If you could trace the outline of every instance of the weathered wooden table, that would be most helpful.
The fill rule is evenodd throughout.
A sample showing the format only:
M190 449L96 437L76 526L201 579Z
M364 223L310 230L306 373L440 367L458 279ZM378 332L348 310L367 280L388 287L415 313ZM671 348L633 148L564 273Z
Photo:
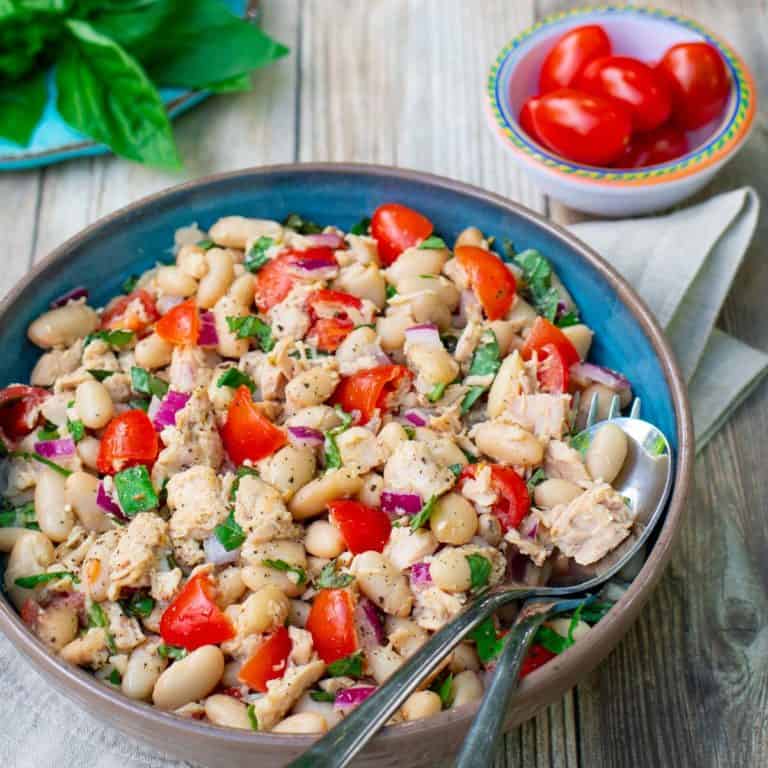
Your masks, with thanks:
M582 4L552 0L268 0L262 3L265 29L291 47L291 56L258 75L253 93L212 99L176 123L186 167L183 176L163 174L111 158L76 161L39 171L0 176L0 225L6 245L0 287L3 293L39 258L94 219L158 189L209 173L263 164L317 160L376 162L426 170L480 185L562 220L572 214L545 198L515 169L486 126L481 101L488 66L501 46L520 30L551 11ZM496 766L622 768L649 766L755 768L768 765L768 445L768 384L753 394L699 458L695 486L675 560L637 625L603 665L558 703L507 736ZM746 57L758 80L764 105L768 105L768 0L658 0L654 3L693 16L723 35ZM768 235L768 218L763 216L755 242L723 311L722 326L752 345L768 350L768 324L765 320L768 267L763 251ZM763 108L749 144L706 191L706 195L748 183L768 195L768 119Z

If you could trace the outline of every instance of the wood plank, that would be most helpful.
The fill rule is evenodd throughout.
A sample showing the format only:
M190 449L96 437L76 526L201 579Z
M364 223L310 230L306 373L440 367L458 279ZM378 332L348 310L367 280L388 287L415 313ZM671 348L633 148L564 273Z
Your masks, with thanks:
M31 263L32 253L37 232L37 216L40 203L40 173L33 171L0 174L0 199L4 203L0 208L0 229L4 234L5 248L2 273L0 277L0 297L3 297L28 270Z

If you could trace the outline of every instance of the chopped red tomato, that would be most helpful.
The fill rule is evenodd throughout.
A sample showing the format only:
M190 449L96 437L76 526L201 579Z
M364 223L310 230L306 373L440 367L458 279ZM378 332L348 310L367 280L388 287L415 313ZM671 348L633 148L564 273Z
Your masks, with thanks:
M404 380L412 378L413 374L406 366L398 365L385 365L364 370L347 377L343 377L332 398L332 402L339 405L347 412L358 411L360 415L359 424L365 424L372 418L376 409L382 409L386 408L388 398L403 384Z
M15 440L23 437L29 433L36 427L40 413L40 405L50 394L46 389L24 385L12 385L0 390L0 428L7 437Z
M511 272L497 255L487 250L474 246L460 246L455 249L456 259L466 274L471 287L489 320L497 320L503 318L511 307L515 297L516 281Z
M348 549L355 555L370 550L382 552L390 537L391 529L391 522L387 514L378 508L370 507L358 501L346 500L337 500L329 503L330 520L338 527Z
M545 664L557 655L539 644L533 644L529 650L527 655L522 664L519 675L520 680Z
M165 340L175 345L193 345L197 344L201 324L199 311L194 299L189 299L174 307L158 321L155 329L157 334Z
M221 432L225 449L234 463L240 465L247 459L257 461L270 455L287 444L287 437L284 431L273 424L254 404L248 387L242 385L237 390L234 398L229 407L226 420Z
M160 623L160 633L165 643L183 647L190 651L209 644L219 644L235 637L235 630L228 616L219 609L215 601L215 588L207 573L199 573L192 577L163 613Z
M319 350L325 352L335 352L346 337L354 328L354 322L348 315L348 309L360 310L363 302L358 298L350 294L332 290L323 289L315 291L307 298L307 305L313 318L314 322L307 335L307 339L316 345Z
M141 288L127 295L118 297L109 303L102 316L101 323L101 329L118 330L128 330L136 332L143 331L160 317L154 301L149 293Z
M433 224L428 218L404 205L389 202L378 207L373 215L371 223L371 235L377 241L380 260L384 266L388 266L396 260L406 249L417 245L431 235L433 231Z
M271 680L281 678L285 672L292 647L292 643L287 629L281 626L258 645L254 653L241 668L238 677L240 681L255 690L263 693L267 692L267 683Z
M548 345L553 345L559 352L567 368L581 360L577 351L566 335L558 328L544 317L538 316L534 323L522 349L522 355L525 360L530 359L535 351L542 357L541 351Z
M537 371L537 377L541 391L555 394L567 392L569 381L569 367L558 347L550 343L543 346L539 352L541 359Z
M335 352L344 340L354 328L354 324L351 320L343 318L319 318L313 325L307 334L307 340L316 346L319 351L330 353Z
M345 589L322 589L314 598L306 624L306 628L312 635L314 647L323 661L328 664L354 653L358 646L354 618L354 603L350 592Z
M502 465L492 464L490 468L491 472L491 485L498 497L492 511L499 521L504 531L517 528L524 518L529 514L531 502L525 481L520 477L514 469ZM459 482L461 486L468 478L475 478L482 467L487 465L483 463L465 465L460 476Z
M332 318L341 315L346 315L348 309L356 309L358 310L362 308L362 301L357 297L350 294L338 291L325 289L315 291L308 296L307 301L307 305L311 310L315 316L323 318Z
M144 410L131 410L114 417L107 426L102 436L97 462L98 471L105 474L116 473L128 467L140 464L151 466L157 457L159 445L157 432Z

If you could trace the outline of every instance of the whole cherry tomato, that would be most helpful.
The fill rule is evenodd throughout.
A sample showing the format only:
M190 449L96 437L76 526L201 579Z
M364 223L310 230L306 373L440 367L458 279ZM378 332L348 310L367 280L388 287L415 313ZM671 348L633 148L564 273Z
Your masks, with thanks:
M576 88L590 94L612 98L622 103L630 112L635 130L640 132L654 129L666 122L671 113L671 100L666 79L646 64L636 59L622 56L609 56L594 60L588 64L576 80Z
M541 96L537 107L532 113L534 126L544 145L565 158L580 163L598 166L606 166L620 156L629 141L632 130L632 122L628 112L623 106L613 100L569 89L562 89Z
M666 163L684 155L688 152L689 146L686 136L680 129L673 125L664 125L653 131L635 136L630 141L625 151L614 163L615 168L636 168L652 166Z
M97 461L97 470L104 474L111 474L139 464L150 466L155 462L159 448L158 435L147 414L142 410L131 410L114 417L108 424L102 436Z
M537 133L533 121L533 113L537 107L539 98L533 97L527 100L523 105L520 112L518 120L523 131L531 138L538 143L542 143L540 138Z
M154 301L149 293L141 288L127 295L116 298L106 307L101 320L101 328L112 330L128 330L136 332L143 331L160 317Z
M348 413L357 410L360 414L359 424L366 424L372 417L376 409L386 409L388 397L414 375L407 367L400 365L383 365L363 370L342 378L333 395L332 402L339 405Z
M586 65L596 58L610 55L612 51L610 41L605 31L598 25L586 25L572 29L558 40L545 59L541 69L539 87L540 94L571 86Z
M288 631L283 625L258 644L253 654L243 665L238 674L239 681L247 685L254 690L264 693L268 690L267 683L271 680L283 677L288 665L288 659L292 650L292 641Z
M466 273L470 286L481 305L488 319L492 321L500 319L506 315L515 299L516 287L516 280L510 271L498 256L490 251L474 246L460 246L455 249L455 255L458 263Z
M377 241L379 257L383 265L387 266L394 262L404 250L417 245L431 235L433 231L433 224L428 218L404 205L389 202L378 207L374 213L371 222L371 235Z
M199 573L191 578L163 613L160 623L160 633L165 643L186 648L189 652L204 645L221 643L233 638L236 632L228 616L219 609L215 601L215 589L207 573Z
M175 345L193 345L197 344L201 321L198 308L193 297L177 305L167 312L156 324L156 333L163 339Z
M467 478L475 478L478 472L485 466L490 466L491 476L491 485L498 497L492 509L493 514L499 521L504 531L516 528L530 512L531 502L526 483L513 468L495 464L476 463L465 466L459 478L459 486L463 485Z
M556 394L567 392L569 381L569 367L563 355L555 344L550 343L542 346L540 351L541 357L537 372L537 378L541 391Z
M390 537L391 531L391 522L387 514L378 508L370 507L358 501L348 500L336 500L328 504L330 520L338 527L349 551L356 555L369 550L382 552Z
M240 465L247 459L258 461L272 454L287 443L287 437L284 431L273 424L257 407L253 402L250 390L243 384L237 390L228 410L226 420L221 430L221 434L224 446L230 458L235 464Z
M345 589L321 589L314 598L306 624L306 628L312 635L314 647L322 660L327 664L354 653L358 647L354 616L354 601L349 591Z
M538 353L541 360L547 352L547 348L551 345L558 351L564 363L568 367L580 361L580 357L576 349L566 335L558 328L544 317L540 316L536 318L522 349L522 357L526 360L530 359L534 351Z
M23 437L32 431L37 424L40 414L40 404L51 395L48 391L42 388L20 385L12 385L0 390L0 428L7 437L15 440Z
M693 130L706 124L721 114L727 102L731 86L729 76L721 55L714 46L703 42L678 44L668 50L658 65L658 70L667 78L671 93L673 113L676 123L686 130Z

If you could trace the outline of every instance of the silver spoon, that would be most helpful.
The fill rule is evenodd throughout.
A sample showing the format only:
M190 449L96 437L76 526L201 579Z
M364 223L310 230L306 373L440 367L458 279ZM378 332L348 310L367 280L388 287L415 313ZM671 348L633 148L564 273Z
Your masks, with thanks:
M437 632L396 671L378 690L301 756L289 764L288 768L343 768L396 712L424 678L436 670L444 659L480 622L508 603L523 599L561 598L587 592L603 584L621 570L644 545L663 513L672 485L671 449L665 435L654 426L639 419L639 400L634 401L630 418L618 417L619 405L617 396L611 404L608 418L625 432L628 438L627 458L612 486L629 499L637 522L636 531L616 550L588 569L572 569L554 585L533 588L519 585L498 585L474 600L465 611ZM522 620L515 625L476 721L483 729L473 728L460 755L461 767L492 765L496 742L506 715L506 706L516 684L517 672L538 626L554 613L575 608L574 601L561 601L539 608L527 606ZM579 435L579 447L585 447L605 422L595 424L597 397L591 401L586 429Z

